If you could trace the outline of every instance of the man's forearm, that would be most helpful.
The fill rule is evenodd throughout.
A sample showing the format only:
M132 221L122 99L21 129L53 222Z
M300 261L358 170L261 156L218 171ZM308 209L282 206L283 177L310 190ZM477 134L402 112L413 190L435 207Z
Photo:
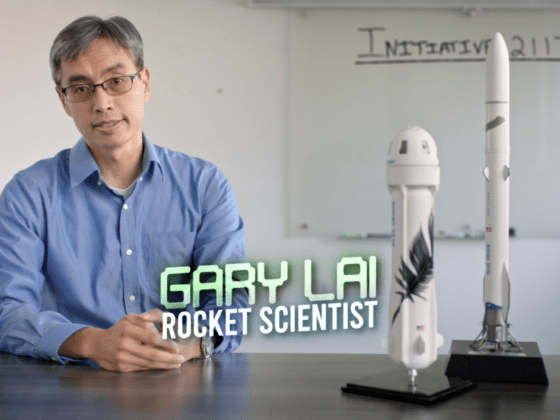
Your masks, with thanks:
M88 327L79 330L66 339L60 347L58 355L74 359L88 359L92 358L92 343L99 339L99 334L102 330L92 327Z
M74 358L85 358L93 360L101 367L108 370L127 372L140 370L163 369L177 369L187 360L200 354L200 345L182 346L171 340L164 340L153 323L161 323L161 311L155 309L140 315L129 314L107 330L88 327L84 328L71 335L60 347L59 354Z

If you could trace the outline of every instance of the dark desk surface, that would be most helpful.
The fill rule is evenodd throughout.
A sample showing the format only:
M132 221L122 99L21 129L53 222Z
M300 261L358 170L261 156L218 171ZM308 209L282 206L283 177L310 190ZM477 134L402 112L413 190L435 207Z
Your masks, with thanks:
M63 365L0 353L0 419L21 418L86 418L105 419L112 418L135 419L165 418L242 419L359 419L363 418L408 419L556 419L560 412L560 356L544 356L545 364L550 383L548 387L512 384L481 383L477 388L450 400L428 407L343 393L341 389L347 382L388 369L397 369L386 355L231 354L217 355L207 361L198 360L187 363L178 371L156 371L122 374L99 370L83 365ZM447 358L442 355L428 370L444 372Z

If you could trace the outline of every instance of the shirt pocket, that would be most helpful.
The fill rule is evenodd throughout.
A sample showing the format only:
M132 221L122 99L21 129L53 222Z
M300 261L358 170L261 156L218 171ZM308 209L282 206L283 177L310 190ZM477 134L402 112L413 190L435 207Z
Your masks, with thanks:
M158 294L160 293L160 284L161 274L167 267L176 267L191 266L193 250L196 237L196 232L170 232L153 232L148 234L144 248L145 256L145 260L147 264L146 271L148 275L147 281Z

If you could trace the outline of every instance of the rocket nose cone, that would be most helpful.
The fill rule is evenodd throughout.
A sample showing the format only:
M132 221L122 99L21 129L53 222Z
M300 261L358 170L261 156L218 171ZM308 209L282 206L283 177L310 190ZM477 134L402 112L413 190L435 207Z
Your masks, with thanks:
M486 102L509 102L509 56L507 46L503 37L500 33L496 33L491 42L488 51L486 61Z

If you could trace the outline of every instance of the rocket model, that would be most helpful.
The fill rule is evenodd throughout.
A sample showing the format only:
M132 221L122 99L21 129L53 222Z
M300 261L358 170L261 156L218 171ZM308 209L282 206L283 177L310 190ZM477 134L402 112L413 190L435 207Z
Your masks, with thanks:
M434 198L440 184L440 171L435 141L423 128L414 126L400 131L394 138L390 146L387 163L387 183L392 199L392 276L389 306L389 336L382 341L382 345L396 364L409 370L413 387L416 370L427 367L437 359L437 348L443 345L443 337L437 333L437 313L435 291L433 276L433 216Z
M509 333L507 319L509 304L509 295L510 287L508 274L509 268L509 166L510 150L509 131L509 57L506 44L501 34L496 32L492 40L487 54L486 67L486 139L485 147L486 166L483 172L486 181L485 212L486 219L485 248L484 304L485 308L482 331L471 345L476 350L508 351L519 351L520 347Z

